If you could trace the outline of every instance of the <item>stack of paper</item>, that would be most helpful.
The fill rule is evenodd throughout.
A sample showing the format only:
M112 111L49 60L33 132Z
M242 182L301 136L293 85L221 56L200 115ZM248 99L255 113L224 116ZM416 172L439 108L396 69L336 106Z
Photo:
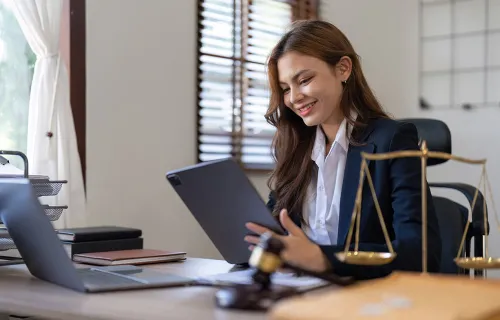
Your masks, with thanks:
M18 176L22 176L23 175L23 171L14 166L3 157L1 155L0 157L2 161L0 161L0 177L3 176L14 175Z
M276 272L271 277L271 282L276 285L293 287L301 291L321 287L329 284L328 282L314 277L306 276L297 276L296 274L289 272ZM216 284L253 284L252 275L256 270L251 269L246 269L248 270L237 271L209 276L204 276L201 280L210 282Z

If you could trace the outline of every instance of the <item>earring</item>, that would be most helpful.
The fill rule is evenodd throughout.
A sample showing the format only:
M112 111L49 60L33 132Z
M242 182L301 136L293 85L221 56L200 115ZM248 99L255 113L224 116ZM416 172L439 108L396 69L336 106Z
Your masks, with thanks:
M347 80L342 81L343 84L345 85L347 82Z

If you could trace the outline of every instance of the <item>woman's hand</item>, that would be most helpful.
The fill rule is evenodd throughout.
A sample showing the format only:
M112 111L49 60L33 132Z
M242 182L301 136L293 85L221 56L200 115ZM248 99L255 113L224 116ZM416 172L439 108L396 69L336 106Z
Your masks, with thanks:
M261 235L266 232L271 232L273 236L279 238L284 244L285 248L283 251L281 256L283 260L292 265L308 270L319 272L325 272L328 268L329 264L318 245L310 241L303 231L292 221L288 215L287 210L283 209L280 213L280 221L283 227L288 231L289 235L285 236L278 235L266 228L253 223L247 223L246 227L253 232L259 235ZM249 248L252 249L254 245L258 244L260 240L258 236L246 236L245 241L250 243L253 245Z

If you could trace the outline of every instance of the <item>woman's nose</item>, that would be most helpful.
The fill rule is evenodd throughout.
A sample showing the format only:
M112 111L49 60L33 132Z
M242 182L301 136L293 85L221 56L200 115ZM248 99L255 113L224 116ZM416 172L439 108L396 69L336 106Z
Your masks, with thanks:
M296 104L301 101L304 97L304 95L299 91L301 90L295 89L290 89L290 103L292 104Z

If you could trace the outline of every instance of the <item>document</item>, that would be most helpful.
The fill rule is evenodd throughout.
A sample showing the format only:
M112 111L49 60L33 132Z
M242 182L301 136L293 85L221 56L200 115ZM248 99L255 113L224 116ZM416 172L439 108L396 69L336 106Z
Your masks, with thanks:
M289 272L277 272L271 275L271 282L276 285L292 287L301 291L304 290L308 290L325 286L329 284L327 281L310 276L297 276L296 274ZM236 271L232 272L202 277L200 280L211 282L215 284L253 284L252 275L255 271L254 269L248 269L246 270Z
M6 176L10 177L11 176L23 176L23 171L21 170L9 163L5 163L7 164L0 164L0 179L3 175L4 177Z

